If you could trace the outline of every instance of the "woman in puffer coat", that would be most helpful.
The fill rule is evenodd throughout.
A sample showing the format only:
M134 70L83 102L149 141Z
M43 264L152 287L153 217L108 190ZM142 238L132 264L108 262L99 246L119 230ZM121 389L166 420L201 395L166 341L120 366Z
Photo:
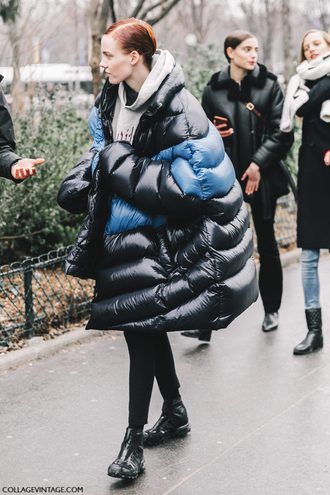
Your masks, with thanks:
M287 90L281 123L281 127L284 132L290 132L293 126L293 120L296 115L303 118L302 139L298 162L298 206L297 229L297 245L302 248L301 260L302 266L302 276L305 304L305 313L308 331L306 337L293 349L294 355L303 355L323 348L322 321L320 298L320 287L318 273L319 256L321 248L330 249L330 36L325 32L318 30L310 30L303 37L301 49L301 62L296 68L297 73L290 79Z
M190 429L186 410L181 400L172 351L166 332L194 328L224 328L257 298L257 289L251 232L248 228L248 215L242 200L241 190L235 179L232 164L224 152L219 134L209 122L197 100L185 89L182 70L167 50L156 50L156 42L152 29L147 23L132 18L120 21L109 27L102 39L102 66L108 79L91 115L90 126L94 140L91 151L85 155L63 182L58 199L61 206L72 212L89 211L75 245L67 260L67 273L84 278L96 278L95 295L87 328L123 330L130 356L129 399L129 415L128 426L118 457L109 467L108 474L114 477L133 479L144 470L143 445L156 445L172 438L186 435ZM147 418L154 377L157 381L164 400L161 416L154 427L143 433Z
M202 105L209 119L215 123L224 141L225 148L234 165L237 178L240 182L246 201L250 203L257 241L260 260L259 287L265 313L261 329L266 332L276 330L278 326L278 315L282 297L282 268L274 230L274 226L277 198L288 193L288 181L280 166L280 161L285 157L293 142L293 133L282 133L279 128L284 97L276 76L268 71L264 65L258 63L258 41L254 35L245 31L234 31L227 36L224 42L224 54L230 64L213 75L203 93Z

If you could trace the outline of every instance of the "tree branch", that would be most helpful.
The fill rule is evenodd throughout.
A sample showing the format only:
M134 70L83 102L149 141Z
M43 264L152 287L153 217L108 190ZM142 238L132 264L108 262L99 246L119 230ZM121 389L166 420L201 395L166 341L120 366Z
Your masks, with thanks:
M162 9L161 13L153 18L148 18L148 22L150 25L154 25L157 23L167 15L174 6L178 4L181 0L173 0L171 1L170 1L167 7ZM149 8L148 13L150 10Z
M113 24L114 23L117 21L117 17L115 8L114 4L114 0L109 0L109 7L112 20Z
M137 17L139 14L145 2L145 0L139 0L139 1L137 5L130 16L128 17Z

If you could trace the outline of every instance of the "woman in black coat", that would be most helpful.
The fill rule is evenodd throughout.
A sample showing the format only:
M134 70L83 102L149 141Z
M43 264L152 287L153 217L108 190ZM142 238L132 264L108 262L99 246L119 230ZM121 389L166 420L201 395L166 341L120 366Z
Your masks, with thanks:
M263 331L275 330L278 325L278 311L280 307L282 294L282 269L274 229L274 220L277 198L288 193L287 180L279 164L286 155L293 142L293 134L283 134L279 128L283 102L283 95L277 79L264 65L258 64L258 40L251 34L244 31L235 31L227 36L224 43L224 53L230 65L213 75L203 93L202 105L209 119L214 122L223 138L226 151L234 164L236 175L244 192L244 199L250 203L257 238L260 263L259 286L265 312L265 316L262 326Z
M186 408L182 402L170 343L166 332L199 327L217 329L225 327L257 298L257 290L251 231L248 227L248 216L232 165L223 148L221 138L195 98L185 89L182 69L167 50L156 50L156 41L151 27L143 21L128 18L109 27L102 39L102 66L107 77L102 93L91 113L90 126L94 141L90 152L86 154L63 182L58 198L60 205L72 212L88 212L75 245L67 260L67 273L84 278L96 278L95 294L87 328L123 330L130 356L129 401L128 427L118 457L109 467L108 475L121 478L136 478L144 469L143 445L156 445L174 437L185 436L190 430ZM153 383L155 376L164 400L161 417L152 428L143 433L147 418Z
M307 337L294 348L294 354L301 355L312 352L323 347L322 324L318 270L320 248L330 249L330 38L328 34L319 30L311 30L304 35L301 48L301 63L297 68L297 74L289 81L282 118L281 127L284 131L290 131L293 125L293 119L295 115L303 118L302 141L299 152L298 171L298 206L297 229L297 245L302 248L302 278L304 293L306 318L308 330Z

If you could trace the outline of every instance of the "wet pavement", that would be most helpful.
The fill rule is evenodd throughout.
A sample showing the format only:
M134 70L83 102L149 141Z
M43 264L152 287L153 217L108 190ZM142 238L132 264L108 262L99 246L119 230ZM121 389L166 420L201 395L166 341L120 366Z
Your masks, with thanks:
M174 333L170 335L181 383L181 393L189 414L192 430L188 437L157 447L145 449L146 471L133 484L117 481L106 476L107 466L117 455L126 426L128 389L128 361L125 343L120 332L108 332L90 341L63 349L58 354L0 373L0 493L19 493L18 488L37 487L63 487L70 490L62 493L82 493L86 495L107 495L111 494L146 495L330 495L330 340L327 336L330 332L330 256L325 256L320 263L320 271L325 340L324 350L307 356L292 356L292 349L306 333L299 265L293 265L285 269L283 302L278 330L265 335L260 329L263 313L260 300L225 330L214 333L210 344L202 344ZM159 417L162 401L155 384L149 419L150 426ZM75 487L83 487L83 491L75 491Z

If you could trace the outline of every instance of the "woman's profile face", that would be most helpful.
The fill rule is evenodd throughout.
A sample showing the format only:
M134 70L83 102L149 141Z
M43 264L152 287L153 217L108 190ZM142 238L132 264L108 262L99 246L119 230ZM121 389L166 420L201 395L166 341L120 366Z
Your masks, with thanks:
M254 69L257 63L258 57L258 43L257 39L253 37L254 38L249 38L240 43L235 49L230 47L227 49L227 53L230 58L231 63L242 69L248 70L249 71Z
M132 59L132 54L124 52L119 42L110 35L103 35L101 42L101 53L102 57L100 63L100 67L104 69L104 73L109 80L111 84L117 84L128 79L131 75L134 67L131 63Z
M306 60L310 61L321 56L323 56L330 52L330 47L326 41L323 37L321 32L313 32L306 35L303 41L303 50Z

